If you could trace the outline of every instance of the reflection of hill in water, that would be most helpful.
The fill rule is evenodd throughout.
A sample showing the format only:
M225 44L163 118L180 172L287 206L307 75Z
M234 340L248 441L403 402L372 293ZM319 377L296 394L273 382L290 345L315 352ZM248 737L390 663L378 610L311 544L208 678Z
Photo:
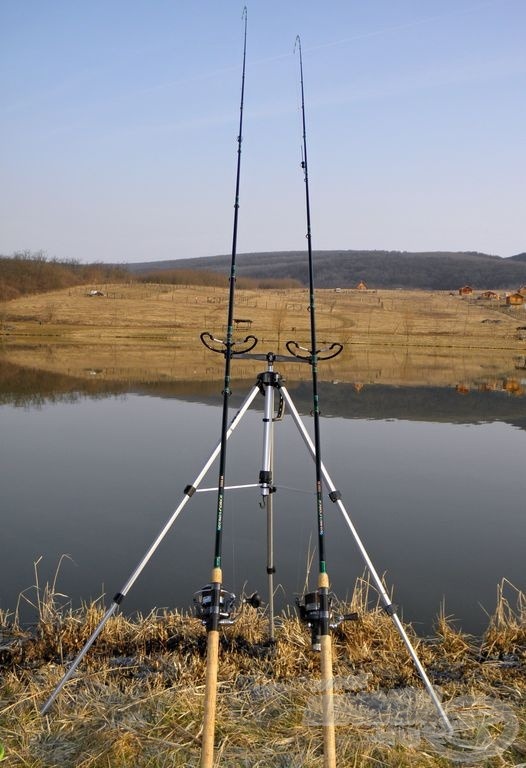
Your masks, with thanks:
M515 397L505 392L487 392L474 390L462 395L453 388L424 386L420 387L399 387L384 385L373 385L363 388L358 392L352 384L334 384L322 383L318 385L322 416L329 417L371 419L392 419L467 424L501 421L526 429L526 399ZM307 414L312 410L312 391L308 381L287 387L300 413ZM209 404L220 404L219 392L208 394L206 384L202 392L154 393L158 396L177 397L192 402L201 402ZM250 389L235 388L232 398L232 408L238 407L242 399L242 394ZM263 398L255 401L262 409Z
M97 380L85 379L28 368L5 362L0 362L0 404L11 404L17 406L37 407L46 403L63 402L73 402L84 397L101 398L126 393L128 389L126 383L119 384Z
M430 386L403 386L371 385L358 389L352 384L341 383L333 384L322 382L319 387L322 415L329 417L377 419L397 419L468 424L501 420L526 430L526 397L516 397L504 391L480 391L475 388L462 395L453 388ZM0 403L26 407L39 407L47 403L74 402L84 398L98 399L130 393L155 397L182 399L186 401L220 406L222 399L217 382L156 382L142 384L81 378L26 368L9 363L0 365ZM313 404L310 381L297 384L286 384L300 413L309 413ZM245 394L251 389L252 383L233 382L232 409L238 407ZM255 401L262 408L262 397Z
M504 421L526 428L526 399L512 396L505 392L485 392L473 390L462 396L453 388L425 386L421 387L397 387L378 385L364 388L358 393L352 385L320 385L320 400L324 415L346 418L393 419L455 423L475 423L495 421ZM302 410L308 410L310 406L310 390L302 383L294 393L295 403L304 405Z

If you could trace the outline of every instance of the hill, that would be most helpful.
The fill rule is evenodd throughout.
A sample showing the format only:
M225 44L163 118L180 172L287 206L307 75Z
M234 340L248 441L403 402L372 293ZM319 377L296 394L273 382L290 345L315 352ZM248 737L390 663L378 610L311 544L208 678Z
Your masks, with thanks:
M316 286L320 288L354 287L362 280L373 289L411 289L456 291L461 285L469 284L475 289L515 290L526 284L526 252L507 258L475 252L421 252L336 250L314 252ZM0 255L0 302L29 294L38 293L89 283L94 285L130 279L142 282L194 285L227 286L231 255L123 264L80 264L74 261L49 259L42 253L22 252L9 257ZM237 265L238 287L257 289L294 288L307 285L309 278L306 251L238 253Z
M420 252L333 250L314 252L316 285L320 287L354 287L361 279L374 288L408 288L428 290L454 290L467 283L478 289L515 289L526 283L526 253L507 258L475 252ZM238 254L237 261L238 275L261 279L271 275L275 278L295 279L305 285L308 280L306 251L287 251ZM173 269L204 269L228 275L230 256L221 255L209 257L127 264L127 268L135 274Z
M25 252L18 252L11 256L0 255L0 301L8 301L29 294L42 293L88 283L97 283L124 278L126 274L124 268L98 263L83 265L73 260L65 261L54 259L48 259L43 252Z
M198 269L188 269L185 263L177 269L155 268L130 272L125 266L97 263L81 264L73 260L63 260L49 259L41 252L32 253L27 251L8 256L0 255L0 302L7 301L26 295L44 293L74 286L91 284L94 288L109 282L134 280L135 282L216 287L228 285L228 272L205 269L198 262ZM238 282L239 288L264 289L281 289L302 287L298 280L267 277L260 279L244 276Z

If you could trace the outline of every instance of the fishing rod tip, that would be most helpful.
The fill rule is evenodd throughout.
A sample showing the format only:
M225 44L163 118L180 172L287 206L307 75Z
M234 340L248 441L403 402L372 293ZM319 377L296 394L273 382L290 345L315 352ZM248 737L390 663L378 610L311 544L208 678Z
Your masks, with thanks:
M247 10L247 6L245 5L243 9L242 15L241 19L246 21L247 19L248 14Z
M301 39L299 34L295 37L294 50L293 52L295 53L297 46L299 49L301 53Z

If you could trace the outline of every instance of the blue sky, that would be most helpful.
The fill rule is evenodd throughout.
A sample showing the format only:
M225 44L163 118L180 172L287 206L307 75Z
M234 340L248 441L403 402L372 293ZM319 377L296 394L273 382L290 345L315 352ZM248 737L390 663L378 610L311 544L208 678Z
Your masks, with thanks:
M248 2L247 64L238 251L293 250L305 248L304 186L301 168L298 57L292 53L296 34L302 37L306 98L313 247L319 249L478 250L506 257L525 250L526 111L526 0L336 0L328 4L312 0ZM242 2L159 0L0 0L0 144L0 253L42 249L51 257L120 262L204 256L230 252L231 246L243 36Z

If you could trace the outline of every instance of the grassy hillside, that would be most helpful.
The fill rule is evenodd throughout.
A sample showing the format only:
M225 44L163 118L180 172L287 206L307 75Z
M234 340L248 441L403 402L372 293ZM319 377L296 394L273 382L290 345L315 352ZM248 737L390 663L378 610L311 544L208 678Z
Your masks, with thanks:
M167 340L191 343L204 330L222 338L227 313L228 289L224 287L129 283L98 284L100 295L90 296L91 284L14 299L0 305L3 326L8 325L14 337L60 335L63 339L86 341L96 338L111 340L118 338ZM320 289L317 293L316 307L318 336L322 339L378 344L405 343L438 346L481 346L499 348L517 340L517 325L524 325L525 307L507 308L503 301L483 300L475 293L469 298L442 292L417 291L335 290ZM310 331L308 291L302 287L270 291L240 289L236 291L235 317L251 322L234 330L240 339L250 333L281 347L288 338L295 338L302 343L308 343Z
M372 288L414 288L428 290L455 290L468 283L478 289L503 289L516 290L526 283L526 258L523 253L509 259L476 252L424 252L414 253L394 251L360 251L340 250L336 251L314 251L316 285L320 287L355 287L362 279ZM306 255L304 251L239 254L237 261L238 275L256 278L272 277L298 280L306 286L308 277ZM230 256L214 256L207 258L128 264L128 269L134 274L147 271L153 274L158 270L171 269L203 269L228 274Z

